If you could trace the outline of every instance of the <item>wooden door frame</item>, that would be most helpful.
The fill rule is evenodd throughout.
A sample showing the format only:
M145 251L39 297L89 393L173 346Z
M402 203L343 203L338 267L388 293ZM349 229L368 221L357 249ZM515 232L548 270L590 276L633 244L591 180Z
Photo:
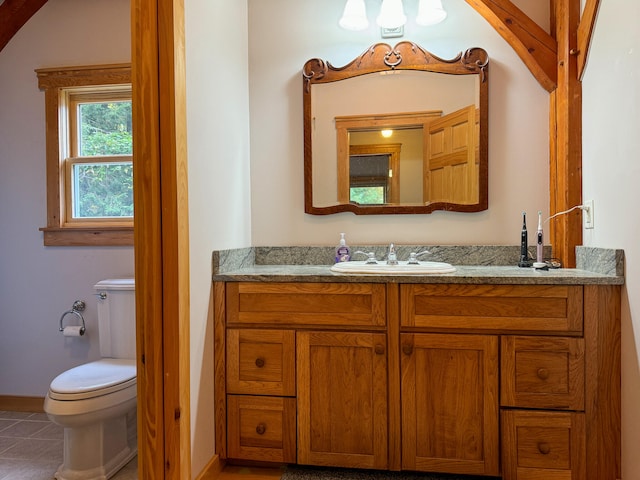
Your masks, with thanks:
M138 478L145 480L167 479L186 480L191 479L189 352L189 245L187 190L185 50L184 45L184 0L132 0L132 56L134 155L134 199L135 213L134 238L136 289L138 374Z

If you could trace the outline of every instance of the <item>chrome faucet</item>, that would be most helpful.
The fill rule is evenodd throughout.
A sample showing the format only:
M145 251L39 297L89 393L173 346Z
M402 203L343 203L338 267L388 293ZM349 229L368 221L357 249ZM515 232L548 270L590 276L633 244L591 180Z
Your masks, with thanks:
M398 265L398 262L394 244L392 242L389 246L389 248L387 258L387 265Z

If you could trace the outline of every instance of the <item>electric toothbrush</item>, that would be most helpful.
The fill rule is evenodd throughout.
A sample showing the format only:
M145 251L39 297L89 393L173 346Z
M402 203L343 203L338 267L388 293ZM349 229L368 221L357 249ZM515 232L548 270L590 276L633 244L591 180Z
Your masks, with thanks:
M526 224L526 212L523 212L523 222L521 234L521 246L520 259L518 265L520 267L531 267L531 261L529 260L528 247L528 234Z
M537 269L546 267L546 264L544 263L543 246L543 238L542 217L542 213L540 210L538 213L537 245L536 250L536 261L532 266Z

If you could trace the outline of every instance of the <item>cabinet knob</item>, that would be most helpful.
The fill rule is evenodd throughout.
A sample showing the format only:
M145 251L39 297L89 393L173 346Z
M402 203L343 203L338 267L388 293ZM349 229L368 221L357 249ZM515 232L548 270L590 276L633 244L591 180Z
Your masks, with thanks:
M264 367L265 363L265 359L261 357L258 357L255 361L255 365L259 368L260 368Z
M412 345L406 344L405 344L402 346L402 350L405 355L411 355L413 351L413 349Z
M262 423L261 423L256 426L256 433L260 435L263 435L266 431L266 425Z
M542 380L547 380L549 377L549 373L548 369L544 368L539 368L537 371L537 376Z
M374 350L377 355L381 355L385 353L385 347L381 344L376 344L374 348Z
M550 445L546 442L538 442L537 446L540 453L544 455L546 455L550 453Z

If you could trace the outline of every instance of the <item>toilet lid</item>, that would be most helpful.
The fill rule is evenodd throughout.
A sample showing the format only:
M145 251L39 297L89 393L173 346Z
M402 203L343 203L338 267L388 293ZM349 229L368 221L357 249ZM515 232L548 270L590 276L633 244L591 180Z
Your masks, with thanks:
M50 397L57 399L84 399L104 395L127 388L136 383L136 367L134 359L102 359L72 368L57 376L50 385Z

